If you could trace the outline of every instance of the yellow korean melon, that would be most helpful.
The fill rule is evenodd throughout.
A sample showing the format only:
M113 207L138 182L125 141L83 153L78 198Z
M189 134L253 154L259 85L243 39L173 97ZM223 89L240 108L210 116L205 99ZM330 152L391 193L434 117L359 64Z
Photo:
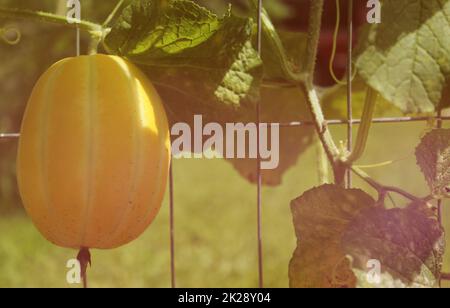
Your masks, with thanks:
M170 158L170 142L168 122L162 102L155 89L143 73L134 65L119 57L103 55L93 55L65 59L58 62L46 71L36 84L28 103L22 124L17 163L17 174L20 193L27 212L38 229L48 240L59 246L78 249L83 248L111 249L129 243L143 233L156 216L160 208L166 187Z

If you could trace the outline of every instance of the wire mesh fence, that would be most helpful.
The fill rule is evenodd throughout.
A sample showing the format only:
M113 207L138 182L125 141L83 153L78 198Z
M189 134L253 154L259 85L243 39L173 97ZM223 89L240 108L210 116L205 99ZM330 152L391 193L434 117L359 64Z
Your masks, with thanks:
M325 125L346 125L347 129L347 151L352 152L353 126L361 124L361 119L353 119L352 85L353 67L352 69L353 27L353 0L349 0L347 26L347 60L347 119L329 119L325 120ZM262 192L261 158L258 152L257 159L257 163L255 167L257 172L256 199L256 217L257 225L256 234L258 262L257 266L258 272L258 287L264 288L263 236L262 231L263 222L262 219L262 203L263 205ZM175 243L175 202L174 193L175 189L174 180L174 168L171 162L169 180L169 202L170 250L170 261L171 285L174 289L177 285L177 281L175 255L176 250ZM434 116L400 117L385 117L372 119L372 124L394 123L425 122L430 121L430 119L436 120L438 129L442 127L444 121L450 121L450 116L444 116L439 112ZM257 50L261 55L262 49L262 31L263 0L258 0L257 19ZM297 121L299 122L279 123L267 123L270 124L275 124L281 127L288 127L311 126L315 123L311 121ZM11 140L20 138L20 133L0 132L0 139ZM442 227L443 220L442 217L442 200L438 200L438 219ZM257 121L257 127L259 131L260 123L261 107L258 102L256 109ZM350 170L346 176L346 185L348 188L352 187L352 174ZM450 281L450 273L442 273L441 280ZM258 130L257 137L257 147L259 150L260 135Z

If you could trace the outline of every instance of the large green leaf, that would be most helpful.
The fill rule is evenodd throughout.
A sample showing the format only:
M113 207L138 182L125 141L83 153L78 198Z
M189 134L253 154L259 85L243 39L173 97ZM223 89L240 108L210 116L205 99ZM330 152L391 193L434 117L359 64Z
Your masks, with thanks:
M424 136L416 150L416 154L417 162L425 176L430 188L432 195L437 198L450 197L450 129L435 129Z
M289 275L291 287L406 287L433 287L437 286L442 264L444 234L436 219L424 204L412 205L404 209L385 209L382 204L378 204L365 192L355 189L347 190L335 185L325 185L306 192L291 203L298 243L289 267ZM373 259L378 261L381 266L379 274L380 282L375 284L366 278L371 269L367 267Z
M375 202L370 196L360 190L346 190L336 185L325 185L306 192L300 197L291 202L291 206L297 239L297 247L289 266L290 287L301 288L356 287L356 278L351 271L345 252L341 246L341 238L351 221L358 217L361 210L373 207Z
M192 111L213 118L220 118L227 112L232 114L244 106L252 106L259 93L259 84L262 77L262 62L252 44L254 22L250 19L236 17L229 14L220 18L189 0L167 0L163 1L147 0L136 0L125 8L105 40L105 44L108 51L125 57L139 65L159 88L166 88L162 95L169 113L186 122L191 120ZM172 92L168 98L163 95L168 92Z
M384 0L382 4L382 23L372 25L366 28L361 37L361 42L356 60L356 65L359 73L369 85L379 92L388 101L392 103L407 113L420 113L433 112L438 108L449 106L450 75L450 1L446 0Z

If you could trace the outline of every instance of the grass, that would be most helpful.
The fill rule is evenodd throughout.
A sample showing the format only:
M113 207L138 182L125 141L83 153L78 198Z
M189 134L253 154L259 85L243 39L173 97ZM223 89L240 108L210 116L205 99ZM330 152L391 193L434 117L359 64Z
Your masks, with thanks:
M220 160L181 160L175 162L175 185L176 257L177 283L179 287L257 287L256 223L256 187L244 181L229 164ZM0 217L0 287L71 287L66 282L66 262L78 252L53 246L41 237L25 215L15 213ZM111 251L93 251L93 266L88 272L91 287L170 287L169 216L167 199L160 214L144 235L130 245ZM288 287L288 264L296 243L288 202L316 184L315 149L310 149L302 156L297 165L286 174L283 185L276 188L265 188L263 192L263 221L265 282L267 287ZM361 164L368 164L407 156L407 158L389 166L367 171L383 183L399 186L411 192L425 196L427 188L422 175L415 165L414 150L425 125L416 124L378 124L374 128L366 156L361 160ZM338 138L346 139L344 129L339 129L334 132ZM373 191L356 179L355 185ZM446 220L450 222L450 211L446 210Z

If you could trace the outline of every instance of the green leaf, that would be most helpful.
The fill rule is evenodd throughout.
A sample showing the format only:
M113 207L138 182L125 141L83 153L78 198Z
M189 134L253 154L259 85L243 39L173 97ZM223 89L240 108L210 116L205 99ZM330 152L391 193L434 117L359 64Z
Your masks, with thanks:
M380 287L384 286L417 287L436 287L439 278L442 264L444 234L436 219L425 205L411 205L404 209L385 209L363 191L355 189L348 190L334 185L325 185L306 192L291 204L297 238L297 247L289 267L290 287ZM367 277L371 269L367 267L370 260L380 261L380 284L371 284Z
M388 101L392 103L406 113L426 113L433 112L437 109L449 106L448 95L450 87L450 2L446 0L384 0L382 6L382 23L372 25L366 28L361 37L361 42L356 60L356 65L359 73L370 86L379 92Z
M275 88L261 88L261 123L287 123L297 121L311 120L307 109L305 95L300 89L294 88L277 89ZM315 129L311 126L298 126L296 127L280 127L279 152L279 164L278 168L271 170L262 170L262 184L270 186L275 186L281 184L283 176L287 170L296 164L300 155L312 144ZM229 161L242 176L252 183L257 183L256 159L230 159ZM256 111L252 110L246 115L238 120L244 123L256 122Z
M425 135L416 150L416 154L417 162L425 176L430 188L432 195L437 198L450 197L450 129L435 129Z
M423 210L415 206L410 206L404 209L390 209L376 208L365 210L359 218L350 224L342 238L342 245L345 252L352 257L354 270L359 279L358 286L363 287L438 287L442 265L444 249L444 233L436 219L427 215ZM366 276L368 260L378 260L381 266L382 274L380 283L376 285L367 281Z
M369 195L358 189L346 190L336 185L325 185L305 192L300 198L291 201L291 206L297 240L297 247L289 265L289 273L290 287L301 288L356 287L356 278L351 271L345 252L341 246L341 238L351 221L358 217L361 210L374 207L375 201Z
M108 51L126 57L145 71L158 88L165 88L161 93L169 114L186 122L192 120L192 110L207 117L220 119L224 115L233 115L243 106L252 107L259 94L259 84L262 77L262 62L252 44L254 22L250 19L236 17L229 14L220 18L189 0L168 0L162 1L136 0L124 10L104 42Z

